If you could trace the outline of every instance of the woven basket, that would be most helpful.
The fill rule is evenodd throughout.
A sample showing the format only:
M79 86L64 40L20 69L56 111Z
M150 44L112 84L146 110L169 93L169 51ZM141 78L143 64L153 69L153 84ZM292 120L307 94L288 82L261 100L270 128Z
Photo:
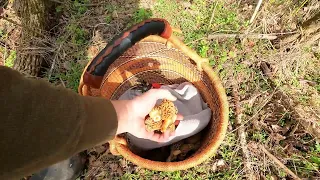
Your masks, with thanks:
M162 36L146 34L149 35L136 42L133 46L129 48L110 64L106 70L99 87L90 84L90 80L85 81L85 70L80 81L79 90L80 94L86 96L95 96L102 97L107 99L116 100L127 90L143 80L150 83L173 84L179 84L187 81L192 83L199 90L201 95L212 111L212 118L208 126L203 131L203 137L201 141L201 147L190 157L182 161L176 162L161 162L145 159L133 153L128 146L124 137L118 136L113 140L109 142L111 152L115 155L120 155L137 165L151 170L166 171L184 170L195 166L212 157L223 140L225 135L228 122L228 105L225 91L218 77L208 63L208 60L200 57L177 38L170 34L171 36L160 34ZM132 32L132 29L138 29L134 27L125 32ZM85 67L88 70L92 61ZM155 19L159 21L167 22L164 20ZM147 22L142 22L140 26L145 24Z

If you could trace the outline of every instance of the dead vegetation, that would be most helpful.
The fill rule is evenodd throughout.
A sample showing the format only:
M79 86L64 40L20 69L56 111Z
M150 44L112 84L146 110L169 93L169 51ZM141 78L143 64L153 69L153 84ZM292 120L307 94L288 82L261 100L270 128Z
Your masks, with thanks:
M110 155L107 145L96 147L88 151L89 159L89 168L83 176L86 179L149 179L190 179L194 178L207 179L262 179L305 178L316 179L320 177L319 169L320 165L320 70L320 24L319 20L320 3L316 0L279 1L275 0L263 1L256 12L257 1L246 0L238 1L233 0L223 1L185 1L179 2L163 0L125 1L71 0L64 3L58 3L56 9L56 24L49 30L50 36L45 32L41 33L46 39L30 34L30 39L43 44L42 48L25 47L24 54L44 54L48 65L43 77L52 83L76 90L81 72L85 64L103 48L110 39L130 25L150 17L160 17L168 19L170 23L184 31L179 36L202 56L209 58L212 65L219 73L228 94L230 106L230 120L229 131L216 156L201 165L189 170L169 173L149 171L138 167L124 159ZM23 27L19 26L21 22L9 4L5 9L5 17L14 21L16 25L4 19L0 19L1 35L0 64L10 65L15 51L28 41L18 41Z

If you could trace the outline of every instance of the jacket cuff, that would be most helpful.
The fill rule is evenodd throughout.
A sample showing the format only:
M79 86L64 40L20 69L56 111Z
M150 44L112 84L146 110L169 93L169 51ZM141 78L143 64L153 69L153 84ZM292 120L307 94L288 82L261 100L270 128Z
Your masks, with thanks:
M99 144L107 143L106 142L113 139L116 134L118 126L117 114L110 100L94 97L80 97L84 99L83 104L84 108L79 108L84 110L85 112L78 113L84 116L82 120L82 132L81 137L78 144L79 148L84 150Z

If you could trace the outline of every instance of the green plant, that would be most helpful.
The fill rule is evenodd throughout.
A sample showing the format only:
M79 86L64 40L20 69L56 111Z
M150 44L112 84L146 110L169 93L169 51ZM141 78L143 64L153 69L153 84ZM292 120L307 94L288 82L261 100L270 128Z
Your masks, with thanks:
M147 19L151 17L153 15L152 12L152 11L142 8L139 8L134 14L132 18L133 19L133 23L137 23Z
M287 176L286 172L282 170L279 170L279 177L284 178Z
M12 50L11 50L9 55L5 60L5 66L9 67L13 67L15 59L16 59L16 51Z
M74 62L71 62L70 65L70 69L65 72L66 73L61 73L56 76L66 82L66 87L71 89L77 92L78 87L79 85L79 81L82 74L83 69L84 67L78 63Z
M320 167L320 143L318 142L316 142L314 146L315 147L310 147L311 152L311 156L310 159L313 163L317 164L318 167Z
M252 135L252 139L262 143L265 143L267 141L268 135L264 130L260 131L255 131Z
M201 41L201 42L199 46L199 50L197 51L199 51L199 55L202 57L204 57L204 58L208 56L208 53L207 55L209 48L208 43L205 41Z
M87 38L88 40L88 35L87 31L75 24L69 24L66 29L68 30L66 31L70 34L71 38L71 42L74 44L79 45L84 45L88 43Z
M5 34L3 30L1 28L0 31L0 37L3 38L4 34Z
M105 21L108 25L112 20L112 16L111 15L107 15L105 18Z
M59 13L63 11L63 6L59 5L60 6L56 6L56 12Z
M116 8L116 7L110 4L108 4L105 6L105 10L108 12L113 12Z
M88 7L83 4L88 4L89 2L89 0L74 0L72 5L74 12L75 10L75 15L79 15L77 16L84 14L88 9Z

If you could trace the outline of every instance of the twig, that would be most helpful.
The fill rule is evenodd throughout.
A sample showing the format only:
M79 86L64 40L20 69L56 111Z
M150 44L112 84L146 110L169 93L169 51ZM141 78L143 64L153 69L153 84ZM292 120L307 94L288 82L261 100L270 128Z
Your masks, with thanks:
M251 24L254 20L259 10L262 3L262 0L259 0L254 12L249 22Z
M106 2L101 2L97 3L85 4L80 4L80 6L93 7L103 5L108 3ZM66 2L62 2L58 0L49 0L49 1L61 4L64 4Z
M265 148L263 145L259 145L260 149L262 149L263 152L272 160L279 166L287 173L291 175L294 179L301 180L298 176L289 169L281 162L266 149Z
M320 115L317 114L312 108L308 107L308 108L316 117L320 119Z
M293 136L296 131L297 131L299 126L299 122L297 123L296 124L292 130L289 134L289 136Z
M215 4L214 9L213 9L209 23L209 26L208 26L210 29L214 16L215 12L218 2L218 0Z
M292 12L294 13L290 14L295 16L300 9L310 0L305 0L300 6L299 8L298 8L294 11Z
M48 79L50 80L53 70L55 66L57 57L62 45L60 45L53 60L51 67L48 73Z
M251 164L250 160L250 156L247 145L246 138L245 128L242 124L242 114L239 101L240 101L240 99L238 93L238 87L237 83L234 83L233 88L233 92L235 107L235 123L237 127L238 125L238 136L240 140L240 145L241 145L244 162L244 165L247 176L248 174L248 179L254 179L254 173Z
M66 86L64 82L60 76L59 79L60 80L62 85L63 85L64 88L66 88Z
M49 0L49 1L61 4L63 4L63 2L56 0Z
M249 122L253 121L251 120L257 117L255 116L258 116L260 111L268 104L275 94L276 92L276 90L274 90L271 95L270 95L268 99L265 100L253 116L249 117L251 118L247 120L243 123L242 124L241 126L243 126ZM228 135L234 132L239 129L240 126L236 128L229 132L227 132L227 136Z
M268 34L212 34L208 35L208 37L209 41L210 40L212 39L225 38L237 38L244 39L242 38L257 39L265 39L272 40L277 39L277 36L276 35Z

